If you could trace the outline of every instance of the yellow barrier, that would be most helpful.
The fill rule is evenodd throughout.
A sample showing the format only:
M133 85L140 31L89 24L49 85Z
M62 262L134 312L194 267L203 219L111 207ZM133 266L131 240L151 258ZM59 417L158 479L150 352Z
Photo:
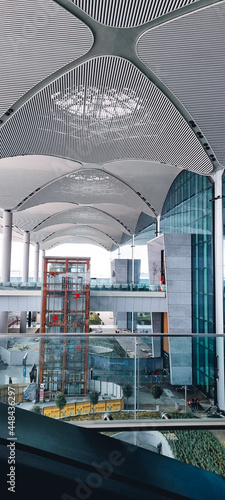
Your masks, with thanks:
M124 398L116 400L107 400L98 402L94 407L94 409L90 402L81 402L69 403L65 406L61 412L61 417L80 415L91 413L98 413L116 411L121 411L124 407ZM57 406L47 406L43 408L43 415L53 418L60 418L60 412Z
M25 384L10 384L10 387L13 387L15 391L15 401L18 402L22 402L22 398L24 389L26 388L28 384L27 383ZM8 403L8 388L9 384L8 384L0 387L0 401L6 403Z

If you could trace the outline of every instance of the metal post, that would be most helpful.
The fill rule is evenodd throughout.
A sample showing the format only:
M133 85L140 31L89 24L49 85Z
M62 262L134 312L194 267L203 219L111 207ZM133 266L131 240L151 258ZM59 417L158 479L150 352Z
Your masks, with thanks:
M121 255L120 248L120 244L118 247L118 258L119 260Z
M1 278L2 282L10 282L10 275L11 253L12 231L12 212L5 210L3 213L3 226L2 249L2 269ZM8 311L2 311L0 314L0 333L8 333Z
M185 385L185 414L187 411L187 385Z
M214 181L214 200L212 201L214 209L214 230L215 268L215 304L216 334L223 334L224 325L223 324L223 257L223 202L222 204L223 186L222 179L223 171L221 170L215 173L213 177ZM218 363L217 368L218 368L217 391L217 403L221 409L225 410L225 398L224 385L225 381L224 370L224 339L220 337L216 339L216 352Z

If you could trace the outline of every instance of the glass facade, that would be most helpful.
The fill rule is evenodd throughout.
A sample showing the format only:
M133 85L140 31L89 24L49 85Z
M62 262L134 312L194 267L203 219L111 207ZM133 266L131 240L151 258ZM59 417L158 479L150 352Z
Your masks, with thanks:
M191 172L184 171L176 178L169 191L163 209L161 219L161 233L173 233L192 234L192 329L193 333L214 333L215 329L214 320L214 289L213 266L213 205L211 201L213 197L213 186L209 179ZM214 383L215 342L213 338L199 338L193 340L193 383L200 388L207 394L213 397L214 393Z

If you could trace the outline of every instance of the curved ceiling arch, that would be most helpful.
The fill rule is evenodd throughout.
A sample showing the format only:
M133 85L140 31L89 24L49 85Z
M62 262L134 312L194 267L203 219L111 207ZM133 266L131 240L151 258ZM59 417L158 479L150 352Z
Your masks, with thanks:
M47 227L40 231L36 232L31 232L30 235L31 238L30 238L32 242L42 243L48 240L48 238L59 231L68 230L71 228L71 230L74 226L73 224L67 223L63 223L65 224L60 224L52 226Z
M116 248L114 248L113 244L110 249L110 247L106 247L101 243L89 237L79 236L74 236L72 237L68 236L64 236L62 237L56 238L52 240L49 242L44 242L42 245L43 250L50 250L50 249L60 245L69 243L74 244L90 244L98 246L105 249L106 250L110 251Z
M0 5L1 33L1 58L0 62L1 84L5 92L1 93L0 108L0 116L13 107L14 103L38 83L64 66L85 54L91 49L94 41L93 35L89 27L54 1L50 0L22 0L14 2L6 0L1 0Z
M124 234L122 231L116 231L111 227L104 224L83 224L81 221L75 224L66 222L59 224L50 225L46 228L40 230L36 232L31 232L30 234L32 242L37 242L42 243L47 240L48 240L49 236L56 235L60 232L66 230L66 234L71 234L72 237L74 230L78 231L84 227L88 230L90 229L98 231L102 236L106 236L112 240L116 244L121 244Z
M33 228L33 232L40 231L50 225L52 226L65 223L69 220L71 225L76 223L83 224L87 224L91 225L94 224L105 225L106 228L109 228L115 232L125 232L129 233L116 219L109 215L93 207L85 206L79 206L75 208L55 214L50 217L46 220L46 219L36 227Z
M47 202L40 205L31 207L31 208L24 210L20 212L13 212L13 222L23 230L33 231L33 229L45 220L58 213L74 208L74 203L64 203L60 202L48 203Z
M69 238L77 237L78 239L83 237L90 238L94 241L100 243L103 247L108 248L117 248L119 245L119 243L113 241L111 237L98 230L91 227L84 226L74 227L59 231L54 232L48 237L46 237L44 242L42 242L42 247L47 242L51 242L51 240L58 239L62 237L66 239Z
M33 194L39 192L43 187L45 185L64 175L75 171L81 167L80 163L73 161L50 156L29 155L27 156L21 156L10 158L6 158L0 159L0 175L1 179L0 188L0 207L3 209L7 209L14 210L23 203L24 199L28 199Z
M168 190L177 176L183 170L169 165L166 165L154 162L131 160L120 160L122 161L111 162L103 165L103 170L115 176L119 179L126 183L140 196L147 201L149 200L154 208L156 214L160 214L164 202L167 194Z
M58 179L50 183L39 191L28 198L19 209L19 211L42 204L47 200L50 202L58 201L65 202L74 202L78 204L86 204L90 205L98 203L102 204L107 203L111 203L123 205L134 208L140 212L144 211L152 216L152 211L140 197L128 186L112 175L99 169L89 169L85 168L77 171L69 173Z
M94 241L109 250L145 229L160 212L168 190L176 176L184 169L208 176L219 167L209 139L206 145L200 129L205 124L196 118L210 113L212 136L219 123L224 131L223 120L218 120L219 107L207 106L207 94L213 74L217 70L225 40L222 31L222 19L213 18L215 31L219 27L217 40L206 39L210 26L208 13L214 4L213 11L223 18L225 1L207 0L169 0L141 2L137 0L31 0L22 0L16 4L11 27L13 44L6 53L12 63L2 76L4 98L15 104L14 108L5 112L1 126L0 157L0 171L2 182L0 186L0 208L13 211L14 229L19 233L30 231L31 241L39 241L42 248L62 242L63 238ZM215 53L214 61L206 76L207 61L204 54L204 68L197 49L195 32L200 16L204 23L199 30L199 41L205 34L205 46L210 42ZM0 39L8 36L13 3L3 0L0 8L7 7ZM37 36L29 45L25 30L30 22L33 29L38 28ZM187 55L191 76L182 74L183 53ZM223 131L218 139L214 139L222 158ZM193 67L199 75L198 81L194 79L196 95L192 87ZM41 27L43 11L51 18L46 31L46 16ZM162 39L168 35L168 47L154 34L160 32ZM24 41L15 37L23 24ZM43 43L47 44L50 36L51 41L44 54ZM18 50L18 62L15 54L10 58L13 50ZM0 66L4 67L6 58L4 53ZM223 99L222 84L218 103ZM191 125L192 115L198 126ZM165 65L172 74L165 75ZM21 57L25 57L25 65L20 64ZM54 44L58 27L58 41ZM194 40L187 37L194 33ZM218 96L213 96L216 105ZM75 222L75 213L80 215ZM66 219L71 216L72 223Z
M194 118L194 122L204 135L203 145L213 162L218 161L220 165L225 165L224 139L225 121L224 115L221 111L221 103L225 100L224 84L224 67L221 63L224 57L225 33L224 34L225 2L221 1L206 5L202 4L202 8L183 16L147 30L139 38L137 42L137 55L144 64L153 71L156 75L176 97Z
M65 74L41 90L13 114L11 118L3 125L1 131L3 140L0 156L5 157L31 153L52 155L73 159L77 161L102 163L120 159L133 158L166 163L203 174L209 174L212 170L212 165L193 131L179 112L164 94L139 70L127 60L113 56L101 56L89 60Z
M120 242L114 240L114 238L110 235L96 227L92 226L85 225L79 224L75 224L77 225L69 225L69 227L55 230L55 226L53 232L47 236L41 241L48 241L54 237L68 235L68 236L79 235L88 235L90 234L93 238L93 239L97 237L98 239L102 241L102 244L108 243L112 244L112 243L118 246ZM59 225L62 226L64 225Z

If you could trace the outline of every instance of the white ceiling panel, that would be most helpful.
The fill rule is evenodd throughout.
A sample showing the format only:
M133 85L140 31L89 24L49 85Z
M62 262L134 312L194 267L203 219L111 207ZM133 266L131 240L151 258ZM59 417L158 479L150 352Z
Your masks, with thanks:
M42 204L46 201L51 202L55 200L59 202L66 202L81 204L86 204L90 205L98 203L110 203L124 205L129 208L134 208L141 212L143 211L150 215L153 215L151 210L135 192L118 179L107 173L99 169L84 169L66 175L44 187L25 202L19 210L29 208L36 205Z
M181 171L181 169L172 167L168 165L154 163L141 161L138 162L133 160L126 160L118 162L114 162L104 165L103 169L125 182L141 196L145 198L148 203L149 201L159 215L160 213L169 188L176 177Z
M48 156L42 156L30 155L11 158L5 158L0 160L0 176L1 180L0 185L0 207L3 209L12 209L33 193L38 191L47 183L61 176L66 173L75 171L80 168L80 164L75 162L54 157Z
M43 229L48 227L49 225L53 226L55 224L67 223L69 220L71 224L84 224L93 226L94 225L99 225L104 226L106 231L108 230L112 231L116 234L122 232L128 232L117 220L105 213L92 207L86 206L77 206L77 207L54 215L46 220L43 221L43 223L38 225L34 230L39 231Z
M139 57L161 80L174 94L193 117L194 121L206 137L204 143L213 157L215 155L221 164L225 166L225 114L224 110L225 94L225 88L224 84L225 76L224 51L225 43L225 2L223 1L206 7L147 31L139 39L137 45L137 53Z
M81 56L89 51L93 43L93 36L91 30L78 19L51 0L21 0L17 1L1 0L0 5L0 33L1 55L0 61L1 83L0 116L12 107L15 102L38 83L62 67Z
M89 236L84 236L78 235L72 236L64 235L64 236L53 238L52 240L44 242L42 245L42 250L47 250L66 243L79 244L91 244L99 246L104 248L110 251L114 250L116 248L115 245L111 244L106 244L106 246L103 245L100 240L94 239Z
M13 156L23 154L45 154L74 159L84 162L102 163L129 158L153 161L164 163L204 174L211 172L213 167L207 155L193 131L178 110L164 94L130 62L118 57L107 56L89 60L50 84L25 103L2 127L2 143L0 149L0 157Z
M25 210L18 212L13 212L13 218L14 224L18 226L24 230L31 231L45 220L47 221L51 216L67 210L74 207L74 204L68 203L59 203L61 202L47 203L47 202L42 205L35 206Z

